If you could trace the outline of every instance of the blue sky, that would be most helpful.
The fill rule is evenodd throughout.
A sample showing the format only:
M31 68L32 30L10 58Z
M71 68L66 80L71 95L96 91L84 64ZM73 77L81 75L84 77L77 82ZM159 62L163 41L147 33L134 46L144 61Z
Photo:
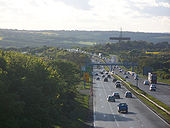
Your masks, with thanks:
M37 30L82 30L118 30L122 27L123 30L128 31L153 32L170 32L170 0L0 0L0 28L16 29Z

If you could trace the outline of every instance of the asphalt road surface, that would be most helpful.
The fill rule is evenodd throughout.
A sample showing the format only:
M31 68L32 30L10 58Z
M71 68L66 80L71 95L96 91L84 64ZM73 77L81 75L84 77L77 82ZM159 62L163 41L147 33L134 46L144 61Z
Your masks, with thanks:
M157 86L156 91L149 91L149 85L145 85L143 84L144 80L147 80L143 78L139 78L138 83L137 85L137 81L133 79L135 78L134 77L130 75L127 76L130 77L125 80L133 84L138 86L141 89L150 95L154 97L165 104L169 106L170 106L170 85L161 83L157 83L156 86L156 88ZM120 69L116 68L113 70L120 76L124 78L125 75L123 75L123 72L119 72L119 70ZM111 59L106 61L117 63L115 62L117 62L117 57L115 56L111 56Z
M126 98L125 99L124 94L127 90L126 88L122 86L122 88L116 88L114 83L112 82L112 78L109 79L109 82L104 82L99 71L104 70L102 69L98 69L94 67L94 68L93 72L99 74L99 76L95 76L93 78L93 99L94 123L94 127L97 128L170 128L170 126L152 111L138 99L133 95L133 98ZM128 112L127 114L119 113L117 107L118 104L124 102L128 104ZM109 102L107 101L107 97L108 95L112 95L113 92L119 92L120 96L120 99L116 99L116 102ZM100 77L101 79L100 80L96 80L96 77Z

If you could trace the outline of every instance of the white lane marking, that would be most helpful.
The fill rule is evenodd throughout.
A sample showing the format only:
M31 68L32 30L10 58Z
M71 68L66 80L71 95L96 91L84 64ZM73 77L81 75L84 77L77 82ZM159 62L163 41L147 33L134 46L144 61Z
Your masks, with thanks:
M96 123L96 116L95 103L94 104L95 100L93 100L93 117L94 121L93 124L94 128L96 127L95 121ZM95 98L95 96L92 97ZM94 86L93 85L93 87L94 87Z
M106 118L106 115L104 113L104 118Z
M116 117L115 117L113 112L112 112L112 108L110 104L108 104L110 109L110 110L112 113L115 120L116 126L119 127L119 125L116 119ZM103 88L105 95L106 97L107 95L106 90L105 89L103 85L104 84L101 84Z
M95 125L96 119L96 112L94 102L93 104L94 108L93 109L94 112L93 113L94 123L93 121L93 126L96 127L96 123Z
M116 124L117 126L118 128L119 126L119 125L116 119L116 116L113 116ZM113 113L112 113L113 115L115 114Z
M101 93L98 95L101 96Z
M101 108L104 108L104 106L101 106Z

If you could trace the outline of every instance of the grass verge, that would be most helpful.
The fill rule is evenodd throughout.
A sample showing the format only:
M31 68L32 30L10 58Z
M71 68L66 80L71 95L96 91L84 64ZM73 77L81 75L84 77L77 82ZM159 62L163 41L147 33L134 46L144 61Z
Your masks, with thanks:
M69 128L67 127L72 128L89 128L89 121L90 123L89 119L89 115L90 111L89 106L89 97L90 99L89 91L91 84L90 82L85 84L87 85L84 88L84 82L80 82L80 86L79 84L78 87L79 92L73 102L74 104L74 109L71 110L67 116L65 115L63 115L59 125L54 127L57 128Z

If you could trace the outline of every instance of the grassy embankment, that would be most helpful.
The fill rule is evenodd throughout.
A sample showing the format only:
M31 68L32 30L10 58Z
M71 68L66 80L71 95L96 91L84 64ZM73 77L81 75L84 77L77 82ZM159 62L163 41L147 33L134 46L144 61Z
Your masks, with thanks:
M65 117L65 119L62 119L61 125L59 126L54 127L57 128L67 128L69 125L69 128L88 128L91 122L89 122L90 114L89 103L89 99L90 97L89 92L91 85L91 78L89 83L86 83L86 85L84 88L84 82L80 82L80 84L78 86L78 92L79 92L76 98L75 99L76 103L75 104L75 108L69 113L69 117Z

